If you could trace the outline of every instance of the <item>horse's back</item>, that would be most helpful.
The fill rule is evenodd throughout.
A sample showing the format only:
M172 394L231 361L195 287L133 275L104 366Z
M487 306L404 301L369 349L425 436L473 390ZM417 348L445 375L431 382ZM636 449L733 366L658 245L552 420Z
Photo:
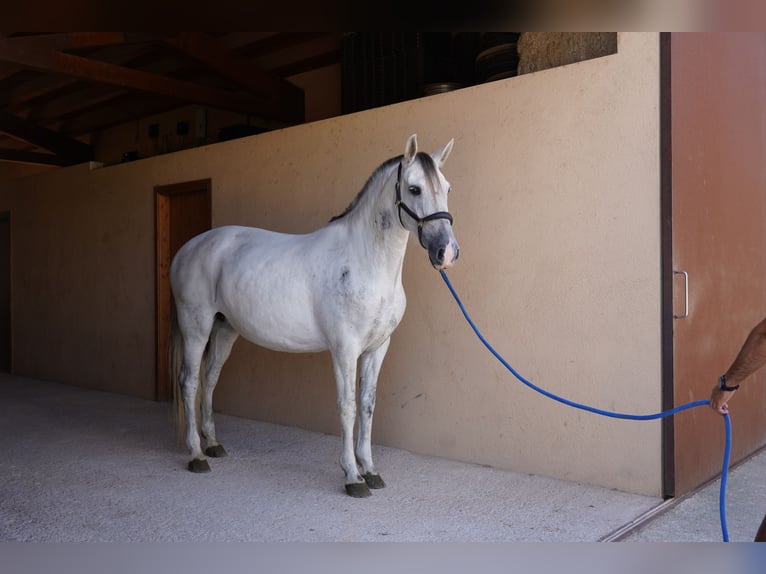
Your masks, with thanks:
M227 258L235 257L244 249L254 249L261 244L265 245L293 237L288 234L252 227L230 225L213 228L192 238L179 249L172 263L171 274L174 268L198 266L204 266L209 267L218 265Z

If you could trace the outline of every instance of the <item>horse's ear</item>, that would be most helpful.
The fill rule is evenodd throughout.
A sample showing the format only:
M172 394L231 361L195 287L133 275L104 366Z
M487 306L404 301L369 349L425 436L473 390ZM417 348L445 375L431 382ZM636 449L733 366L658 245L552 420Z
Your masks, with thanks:
M412 134L407 141L405 148L404 157L404 163L409 164L414 158L417 153L417 139L416 134Z
M454 137L442 148L432 156L434 160L440 168L444 165L452 150L454 142Z

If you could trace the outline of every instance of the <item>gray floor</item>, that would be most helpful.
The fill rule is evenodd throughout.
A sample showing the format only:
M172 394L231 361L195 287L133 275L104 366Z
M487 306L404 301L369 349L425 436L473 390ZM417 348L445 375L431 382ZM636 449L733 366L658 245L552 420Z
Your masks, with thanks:
M721 541L717 482L686 498L673 502L586 485L413 454L404 450L375 446L373 454L389 486L365 500L352 499L343 494L337 437L217 414L218 431L230 455L212 462L213 472L199 475L185 471L186 455L176 444L167 405L107 393L0 374L0 419L5 467L0 485L0 541L73 542L166 542L187 541L329 542L398 541L438 542L525 541ZM727 505L730 540L751 541L766 508L766 453L761 453L730 472Z

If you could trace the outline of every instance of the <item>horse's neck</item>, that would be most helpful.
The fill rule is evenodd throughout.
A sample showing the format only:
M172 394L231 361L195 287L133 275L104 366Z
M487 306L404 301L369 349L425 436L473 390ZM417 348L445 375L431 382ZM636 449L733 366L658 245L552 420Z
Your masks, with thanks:
M367 252L367 258L373 266L382 269L392 269L400 273L407 245L409 233L400 223L395 204L395 177L388 177L379 191L369 197L369 201L360 206L359 212L349 223L352 227L357 241L364 245Z

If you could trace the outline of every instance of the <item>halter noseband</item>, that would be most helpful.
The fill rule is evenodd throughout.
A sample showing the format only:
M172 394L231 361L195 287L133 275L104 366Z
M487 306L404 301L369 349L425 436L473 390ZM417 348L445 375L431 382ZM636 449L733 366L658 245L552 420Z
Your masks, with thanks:
M402 209L418 224L418 238L420 243L423 248L427 248L422 239L422 230L425 223L433 220L442 219L448 220L451 226L453 223L453 217L449 212L443 211L435 212L429 215L420 218L410 207L405 204L401 198L401 189L402 162L399 163L396 185L396 198L395 205L398 209L398 213L401 225L404 227L402 219Z

